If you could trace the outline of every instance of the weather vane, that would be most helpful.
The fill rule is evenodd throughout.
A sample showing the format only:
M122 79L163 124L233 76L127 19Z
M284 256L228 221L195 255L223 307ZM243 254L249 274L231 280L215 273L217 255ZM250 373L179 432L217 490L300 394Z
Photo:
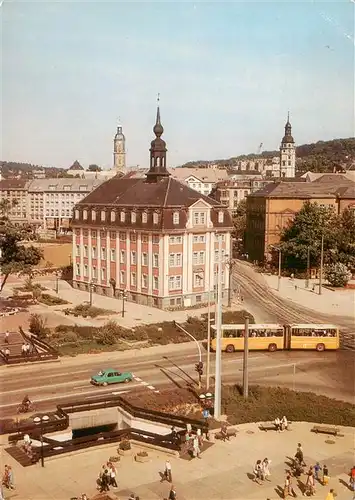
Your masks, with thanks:
M159 106L160 98L160 93L158 93L157 96L157 102Z

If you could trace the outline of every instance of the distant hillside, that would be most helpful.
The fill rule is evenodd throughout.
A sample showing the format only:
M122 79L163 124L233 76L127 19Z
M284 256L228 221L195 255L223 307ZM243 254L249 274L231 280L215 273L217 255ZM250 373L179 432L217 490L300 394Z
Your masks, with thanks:
M34 179L34 171L43 170L45 171L45 175L47 178L54 177L63 176L65 169L60 168L48 167L44 167L40 165L35 165L28 163L14 162L0 161L0 167L2 178L8 178L18 176L25 179Z
M335 169L336 170L355 168L355 138L349 138L345 139L337 139L329 141L319 141L315 143L302 145L296 147L296 167L299 172L313 171L324 172L331 172ZM213 161L198 161L185 163L181 166L200 167L210 164L215 164L223 166L232 167L236 164L238 160L248 160L260 158L268 158L279 155L279 151L264 151L260 154L253 153L245 155L241 155L227 159L220 159Z

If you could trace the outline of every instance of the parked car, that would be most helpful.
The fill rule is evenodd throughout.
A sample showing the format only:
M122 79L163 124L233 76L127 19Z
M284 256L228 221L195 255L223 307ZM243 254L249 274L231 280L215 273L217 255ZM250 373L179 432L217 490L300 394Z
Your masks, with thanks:
M101 386L106 386L109 384L120 383L124 382L127 383L133 380L133 376L131 372L121 372L115 369L105 369L107 370L102 370L97 374L91 377L91 384Z

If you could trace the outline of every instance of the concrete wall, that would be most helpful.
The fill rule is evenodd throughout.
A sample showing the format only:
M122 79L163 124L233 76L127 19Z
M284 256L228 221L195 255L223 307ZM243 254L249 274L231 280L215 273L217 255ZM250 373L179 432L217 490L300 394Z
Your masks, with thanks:
M72 430L77 430L86 428L90 428L99 426L113 424L117 424L118 420L118 409L114 407L112 408L97 409L69 414L69 424Z
M132 415L121 408L117 408L118 412L118 429L124 429L130 427L162 435L165 435L171 432L171 426L156 422L146 420L134 417ZM183 430L183 428L176 427L176 431Z

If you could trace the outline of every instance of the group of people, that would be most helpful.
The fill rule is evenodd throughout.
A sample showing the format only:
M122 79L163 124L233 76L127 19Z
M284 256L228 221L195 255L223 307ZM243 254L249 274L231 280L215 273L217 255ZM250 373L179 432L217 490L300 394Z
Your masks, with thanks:
M192 432L191 426L187 425L187 430L185 434L185 444L183 450L182 448L182 453L189 453L192 458L201 458L200 453L201 455L201 449L203 445L203 438L201 429L197 429L196 434Z
M5 465L4 471L2 479L2 485L6 487L8 489L13 489L15 488L14 483L14 477L12 467L9 465Z
M29 343L24 342L21 347L21 355L26 358L26 357L30 356L31 352L31 347Z
M100 493L105 492L110 490L110 486L116 488L118 487L116 479L117 472L115 467L112 462L108 462L103 465L100 471L97 481L98 488L100 491Z
M269 480L270 474L271 476L270 470L270 466L271 462L268 458L264 458L263 460L258 459L254 467L254 482L261 484L262 481Z
M288 421L285 415L281 419L277 417L274 421L274 422L277 432L281 432L288 429Z

